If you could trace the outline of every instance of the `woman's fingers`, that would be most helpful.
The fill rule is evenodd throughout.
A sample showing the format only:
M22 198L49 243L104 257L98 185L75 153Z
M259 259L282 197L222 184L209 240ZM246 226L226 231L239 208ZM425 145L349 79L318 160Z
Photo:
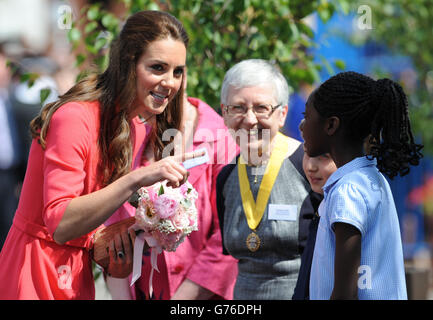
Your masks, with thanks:
M163 176L164 177L163 180L167 180L167 185L172 187L176 187L180 186L180 182L182 181L183 177L183 175L179 174L179 173L172 169L167 169Z
M110 261L109 263L111 264L115 262L117 258L116 253L115 247L114 240L110 240L108 248Z
M133 251L132 249L131 242L128 231L125 229L126 230L122 231L120 235L124 250L125 258L125 259L127 262L131 262L132 260Z
M169 173L173 175L180 181L182 180L187 173L187 170L180 164L170 159L168 159L167 162L167 166L166 168Z
M189 175L188 171L182 164L183 161L199 157L205 155L205 150L199 150L165 158L160 160L144 169L146 173L142 182L142 186L148 186L160 181L166 180L168 181L167 185L173 187L178 187L182 184L185 183Z
M205 155L205 151L203 150L197 150L195 151L194 151L186 153L173 156L172 156L174 160L178 162L182 162Z
M164 163L160 165L164 166L161 168L162 174L164 179L168 180L168 185L172 187L179 187L186 179L188 172L181 164L175 161L174 161L172 157L168 157L170 158L163 159Z
M167 158L167 160L170 164L171 167L183 175L185 175L187 173L187 169L180 163L175 160L176 159L169 157L171 158Z

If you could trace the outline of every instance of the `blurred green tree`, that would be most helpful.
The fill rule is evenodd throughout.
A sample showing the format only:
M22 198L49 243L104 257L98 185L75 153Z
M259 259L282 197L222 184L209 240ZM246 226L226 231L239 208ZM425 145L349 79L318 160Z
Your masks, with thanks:
M120 29L120 25L126 16L141 10L161 10L169 12L181 20L190 37L190 45L188 49L188 94L202 99L215 108L219 107L219 94L224 73L234 64L246 58L261 58L273 61L279 66L292 88L296 90L301 83L311 83L319 81L319 71L324 66L314 62L309 50L315 46L313 39L314 33L305 20L308 15L317 12L320 18L326 22L336 10L344 10L348 8L348 0L329 1L325 0L306 2L302 0L184 0L169 1L130 0L121 0L125 7L125 17L118 18L106 9L105 1L94 1L82 8L83 16L80 21L75 21L67 35L74 48L85 47L76 57L77 66L85 66L90 60L99 71L104 70L108 61L107 48ZM344 68L344 61L333 61L334 66L338 69ZM327 68L333 70L329 62L325 62ZM84 67L81 78L89 69Z

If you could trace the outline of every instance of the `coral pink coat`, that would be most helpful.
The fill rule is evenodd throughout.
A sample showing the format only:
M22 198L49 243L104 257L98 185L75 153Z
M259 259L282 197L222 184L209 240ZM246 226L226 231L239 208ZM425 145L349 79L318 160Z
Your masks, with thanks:
M233 299L233 290L237 274L237 261L233 257L222 254L221 236L216 207L216 178L222 167L233 159L238 151L238 147L230 136L222 118L209 106L201 100L194 98L187 98L191 103L198 108L199 118L198 124L193 137L193 145L190 151L206 147L210 159L209 163L200 165L190 169L189 181L198 191L199 197L196 203L199 215L198 230L194 232L181 243L175 252L169 252L163 251L158 257L158 265L159 273L155 271L153 275L153 285L154 299L170 299L183 281L188 279L213 292L216 298ZM137 294L143 298L148 299L149 287L149 277L151 269L149 252L143 256L142 276L136 283ZM134 214L136 210L126 203L118 212L118 219L113 215L107 225Z
M68 204L73 198L96 191L101 187L97 178L97 166L100 156L97 142L100 118L98 102L71 102L60 107L53 115L48 132L45 151L34 139L31 147L26 175L14 221L0 255L0 299L94 299L95 292L89 250L93 232L61 245L55 243L52 237ZM132 136L134 140L134 156L146 137L144 126L134 119L131 128Z

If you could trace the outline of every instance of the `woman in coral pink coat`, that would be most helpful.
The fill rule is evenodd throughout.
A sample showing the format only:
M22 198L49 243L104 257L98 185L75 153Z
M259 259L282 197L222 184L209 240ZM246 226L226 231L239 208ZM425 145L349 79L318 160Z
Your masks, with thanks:
M14 221L0 255L0 299L94 299L94 287L89 250L92 243L92 233L106 220L139 188L167 179L170 186L178 186L187 178L187 172L180 162L200 154L175 155L160 159L167 142L161 140L161 134L167 128L180 128L182 115L181 103L183 98L182 81L185 67L188 38L180 22L169 14L155 11L142 11L130 17L110 49L110 62L106 71L99 75L92 75L78 83L56 102L46 105L31 124L33 138L26 175L19 204ZM110 245L110 265L107 271L114 276L124 277L132 271L132 244L135 236L125 231L118 235ZM154 128L150 134L150 143L154 144L155 163L132 171L132 162L146 137L145 125L139 118L145 119Z

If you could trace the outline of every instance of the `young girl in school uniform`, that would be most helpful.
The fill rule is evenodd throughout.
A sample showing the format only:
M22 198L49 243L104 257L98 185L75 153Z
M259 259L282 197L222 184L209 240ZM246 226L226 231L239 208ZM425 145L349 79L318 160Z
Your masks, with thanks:
M397 175L403 176L409 172L409 165L417 165L422 155L420 151L422 146L414 142L409 119L407 99L400 85L388 79L374 80L364 75L353 72L344 72L332 77L315 90L308 99L305 110L305 119L301 128L305 142L305 150L311 158L326 153L330 154L338 169L329 178L323 188L324 198L319 208L320 219L312 263L310 283L310 299L407 299L402 246L398 218L392 194L388 183L383 174L391 178ZM368 136L369 152L365 155L364 144Z

